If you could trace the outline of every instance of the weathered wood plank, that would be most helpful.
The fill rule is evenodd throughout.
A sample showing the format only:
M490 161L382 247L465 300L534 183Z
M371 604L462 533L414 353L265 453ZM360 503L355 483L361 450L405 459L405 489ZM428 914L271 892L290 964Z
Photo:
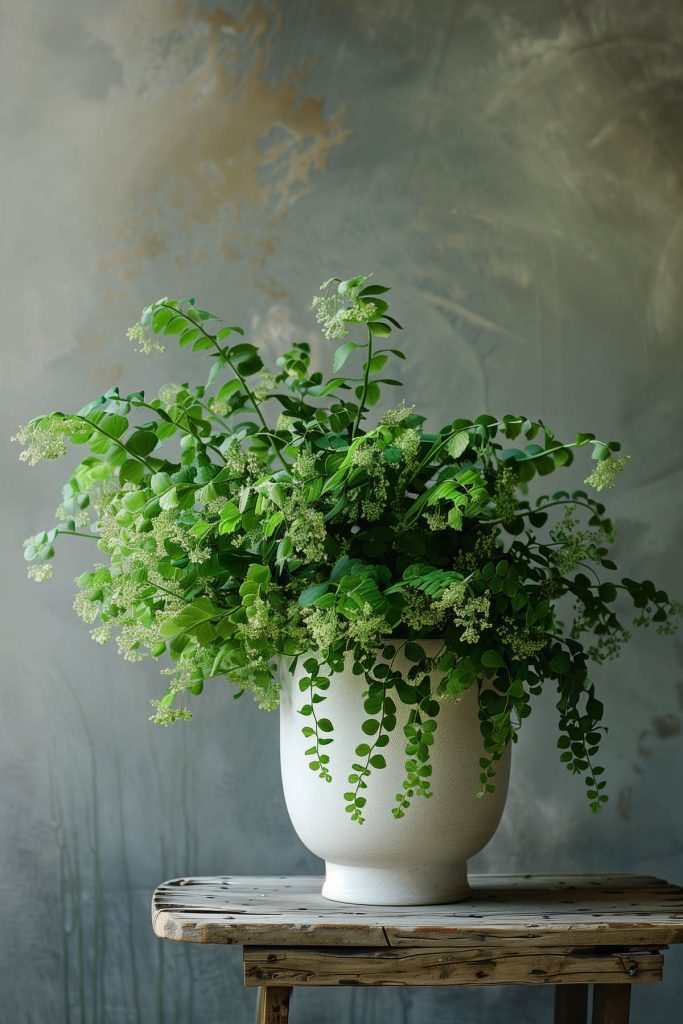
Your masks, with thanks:
M432 907L378 907L337 904L320 896L321 879L302 877L251 878L225 877L173 879L158 888L152 901L154 932L160 937L182 941L249 945L306 946L318 945L460 947L482 944L505 945L515 948L550 946L596 946L661 945L683 941L683 889L649 876L557 876L472 876L470 897L461 903Z
M586 1024L587 1020L588 996L588 984L572 984L568 985L557 986L555 990L554 1024Z
M628 1024L630 1011L631 988L629 984L611 986L596 984L593 993L593 1003L592 1024Z
M288 1024L289 1016L289 1001L291 994L291 987L272 987L259 989L258 998L256 1024Z
M306 924L265 921L240 921L211 918L192 915L184 919L175 914L158 913L153 920L154 932L158 937L178 941L213 944L241 945L245 946L265 944L299 946L313 944L327 946L341 945L345 943L372 947L387 945L386 938L381 926L361 925L357 928L342 924L337 925L318 922Z
M249 947L244 950L245 985L249 986L438 985L542 984L569 985L597 983L603 986L660 982L662 975L663 957L657 953L571 952L540 951L521 953L489 948L424 950L420 949L318 949Z
M388 945L398 948L402 946L468 946L474 941L505 944L513 947L526 948L530 945L552 947L569 944L573 946L662 946L683 942L683 922L673 922L664 915L646 920L626 920L623 924L613 920L600 921L589 917L582 921L554 918L540 923L519 921L516 927L486 920L475 926L457 929L427 927L395 928L387 926L384 930Z

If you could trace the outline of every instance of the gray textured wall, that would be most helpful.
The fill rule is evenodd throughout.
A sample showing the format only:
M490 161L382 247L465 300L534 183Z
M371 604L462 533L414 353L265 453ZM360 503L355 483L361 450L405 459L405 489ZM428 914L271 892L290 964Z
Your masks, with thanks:
M322 276L372 270L396 286L396 308L407 327L409 394L439 422L457 415L524 410L551 420L559 432L586 429L622 439L634 462L610 500L621 524L619 555L631 575L653 576L680 594L681 396L682 134L683 9L677 0L377 0L274 0L269 5L155 0L5 0L1 41L3 169L2 254L3 312L2 435L41 410L75 408L111 384L156 386L192 372L187 355L149 363L132 353L123 333L142 304L162 294L191 294L249 328L270 351L313 328L307 305ZM317 868L288 825L278 779L276 718L228 700L220 685L204 694L192 724L164 731L147 723L147 699L160 691L154 665L129 666L93 644L71 610L72 578L90 556L76 539L59 560L57 581L38 587L25 581L20 539L49 522L64 465L28 470L3 447L2 821L0 1022L243 1024L252 1012L252 997L241 990L239 951L160 944L151 934L147 904L158 881L181 873L302 872ZM505 824L478 863L484 870L634 870L683 879L681 792L682 643L640 635L622 661L599 671L611 727L606 755L613 800L597 820L585 809L581 790L556 763L550 701L524 727ZM550 992L516 989L511 996L492 991L310 992L297 996L297 1021L400 1022L548 1020ZM682 957L671 951L665 984L635 995L635 1021L671 1022L683 996Z

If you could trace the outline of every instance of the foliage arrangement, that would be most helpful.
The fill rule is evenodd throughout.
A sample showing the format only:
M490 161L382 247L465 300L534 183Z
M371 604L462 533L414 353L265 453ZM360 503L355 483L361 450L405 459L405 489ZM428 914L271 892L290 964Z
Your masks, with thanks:
M168 384L149 402L143 392L107 391L76 414L57 412L35 418L17 433L28 463L64 455L68 443L88 450L63 488L57 526L26 540L25 553L34 580L50 578L57 539L86 537L100 550L100 561L79 577L75 608L100 644L113 638L128 661L169 656L167 693L155 704L154 720L163 724L192 716L182 700L216 677L252 691L262 708L278 705L277 658L305 659L302 685L311 697L301 710L311 769L329 781L334 725L323 713L330 675L351 658L366 714L345 797L351 818L362 823L370 774L386 766L383 752L397 726L397 702L409 707L403 737L406 776L392 813L402 818L414 796L430 795L430 756L442 703L477 685L485 756L481 763L481 797L493 790L496 764L531 710L531 702L550 681L557 689L560 758L571 772L583 775L594 812L607 800L603 768L595 761L604 727L588 664L615 656L630 634L618 614L620 596L635 608L634 624L669 632L681 607L650 581L616 580L608 549L615 532L602 504L583 490L530 497L529 483L573 462L575 449L588 449L595 463L585 482L597 491L610 487L626 462L617 445L583 432L565 444L544 423L516 415L457 418L436 433L426 431L424 418L402 403L367 425L368 413L395 380L383 376L388 360L405 358L390 338L401 326L389 313L387 288L362 277L327 281L312 305L325 337L335 343L331 379L312 371L309 344L296 341L271 373L241 331L188 301L164 298L150 305L129 333L143 352L161 351L167 337L213 360L206 384ZM420 641L437 636L442 643L437 654L428 658ZM411 662L407 676L393 668L398 650ZM343 340L357 327L359 340Z

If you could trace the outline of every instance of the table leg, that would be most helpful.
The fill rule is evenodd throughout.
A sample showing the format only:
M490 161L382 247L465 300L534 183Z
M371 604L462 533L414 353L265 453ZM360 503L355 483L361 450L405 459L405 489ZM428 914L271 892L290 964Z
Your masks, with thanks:
M288 987L276 987L264 986L259 988L257 1011L257 1024L288 1024L289 1016L289 1001L292 989Z
M588 1003L588 986L584 984L576 984L574 985L556 985L555 990L555 1003L554 1024L586 1024Z
M630 1008L631 984L595 984L593 995L593 1009L592 1020L593 1024L628 1024Z

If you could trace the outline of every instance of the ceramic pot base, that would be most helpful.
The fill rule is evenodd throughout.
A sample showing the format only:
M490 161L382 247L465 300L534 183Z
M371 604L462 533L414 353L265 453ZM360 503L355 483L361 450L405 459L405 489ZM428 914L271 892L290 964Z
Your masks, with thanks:
M387 906L422 906L453 903L466 899L469 893L466 863L445 866L441 868L407 867L388 868L384 867L350 866L326 862L326 876L322 891L323 898L342 903Z

